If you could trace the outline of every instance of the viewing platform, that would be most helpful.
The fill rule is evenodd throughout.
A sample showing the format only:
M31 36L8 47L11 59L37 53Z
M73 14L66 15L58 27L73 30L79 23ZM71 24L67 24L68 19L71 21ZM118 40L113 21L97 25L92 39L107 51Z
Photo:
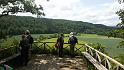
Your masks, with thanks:
M30 57L31 59L28 64L27 66L16 66L18 67L14 66L17 64L16 61L17 60L18 60L20 54L19 53L19 47L17 46L13 46L9 48L7 48L0 50L0 64L6 64L14 68L16 69L14 70L89 70L87 69L91 68L91 70L124 70L124 65L123 65L110 57L99 51L95 49L91 46L90 46L87 44L77 44L75 48L75 56L76 54L75 58L71 58L69 55L69 51L70 47L68 43L64 43L64 56L65 57L61 58L57 56L57 51L55 47L53 46L55 46L55 42L35 42L32 46L31 50L32 56Z
M30 61L29 62L27 66L21 67L20 67L17 69L15 70L88 70L87 67L86 63L87 64L86 62L85 64L86 59L84 62L84 59L80 56L74 57L76 58L71 58L67 56L66 56L62 58L59 57L55 55L43 54L41 55L35 55L35 57Z

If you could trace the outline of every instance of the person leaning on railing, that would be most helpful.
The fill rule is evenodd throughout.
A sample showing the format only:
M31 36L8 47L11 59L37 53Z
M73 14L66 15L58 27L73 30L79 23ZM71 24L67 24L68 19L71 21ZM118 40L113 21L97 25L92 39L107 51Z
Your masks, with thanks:
M73 32L70 33L71 37L70 35L68 42L70 45L70 55L71 57L75 57L74 50L74 46L75 48L76 43L78 43L78 39L75 37Z

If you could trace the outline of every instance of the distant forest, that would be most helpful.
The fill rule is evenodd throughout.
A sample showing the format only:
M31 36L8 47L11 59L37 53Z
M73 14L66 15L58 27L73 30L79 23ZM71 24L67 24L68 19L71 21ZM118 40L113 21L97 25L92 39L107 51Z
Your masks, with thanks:
M0 17L0 36L1 34L10 35L17 35L22 34L25 30L29 29L30 30L32 34L44 34L59 33L68 33L73 32L82 33L97 34L104 35L110 31L116 28L112 27L109 27L104 25L98 24L93 24L88 22L78 21L65 20L61 19L55 19L41 18L37 18L26 16L2 16L4 17Z

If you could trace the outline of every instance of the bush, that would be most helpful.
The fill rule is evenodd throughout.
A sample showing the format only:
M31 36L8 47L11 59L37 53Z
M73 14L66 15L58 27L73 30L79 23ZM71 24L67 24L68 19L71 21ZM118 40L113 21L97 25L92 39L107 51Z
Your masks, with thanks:
M122 54L116 57L114 57L115 61L116 59L117 61L122 63L123 65L124 63L124 55Z
M120 41L122 42L119 42L119 46L116 47L118 48L124 48L124 41Z
M105 47L99 43L95 43L97 44L90 44L90 46L91 46L95 49L103 53L105 53Z

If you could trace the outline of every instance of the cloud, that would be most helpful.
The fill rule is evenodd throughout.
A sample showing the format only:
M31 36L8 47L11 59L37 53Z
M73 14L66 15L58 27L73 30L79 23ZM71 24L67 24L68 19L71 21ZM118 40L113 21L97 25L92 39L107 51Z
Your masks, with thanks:
M36 0L37 5L41 5L40 4L44 7L44 11L46 15L45 17L47 18L62 19L74 20L81 21L90 22L96 24L102 24L110 26L114 26L119 22L118 15L116 15L116 11L118 11L118 10L123 8L122 3L121 5L117 2L115 1L106 3L102 3L98 5L88 6L89 5L85 6L83 2L84 1L78 0L51 0L48 2L45 0Z
M119 4L117 3L119 2L115 2L111 3L108 3L101 5L101 9L99 9L99 13L96 8L96 11L97 15L96 13L95 18L93 18L92 17L91 22L93 21L94 23L99 24L104 24L109 26L113 26L118 25L116 24L120 22L119 17L116 13L117 11L123 8L123 6ZM96 22L94 22L94 21L95 21Z

